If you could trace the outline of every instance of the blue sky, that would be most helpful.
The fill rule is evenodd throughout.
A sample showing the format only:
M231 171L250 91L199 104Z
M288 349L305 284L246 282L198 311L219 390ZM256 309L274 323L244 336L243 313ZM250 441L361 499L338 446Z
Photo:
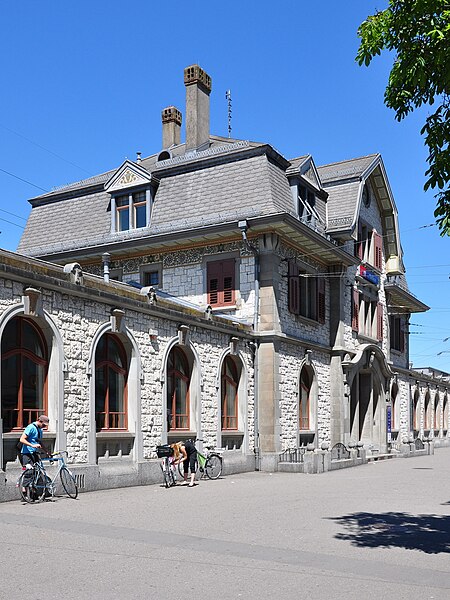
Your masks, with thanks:
M0 19L3 25L0 41L1 92L0 101L0 246L14 251L30 208L27 200L45 190L117 167L126 157L134 159L138 150L145 156L161 150L161 109L174 103L184 114L183 68L197 62L212 76L211 132L227 136L227 109L225 90L232 89L232 137L270 143L287 158L310 153L318 165L379 152L383 158L398 209L407 276L411 291L432 308L428 313L411 317L412 360L415 366L433 366L450 372L450 239L440 237L433 218L434 195L423 191L427 152L419 133L427 112L426 107L399 124L382 102L392 57L379 57L369 68L359 67L354 59L358 46L357 27L366 16L386 6L386 1L358 0L317 2L252 0L144 2L123 2L116 0L79 0L70 3L53 0L10 2L0 0Z

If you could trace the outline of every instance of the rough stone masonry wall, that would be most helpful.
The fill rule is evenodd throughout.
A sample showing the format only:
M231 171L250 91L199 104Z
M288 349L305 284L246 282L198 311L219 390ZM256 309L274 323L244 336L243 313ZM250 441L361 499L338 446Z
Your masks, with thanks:
M310 257L306 257L300 253L289 247L282 245L279 251L284 260L280 260L279 273L279 303L278 308L280 319L280 323L282 332L288 335L321 344L328 347L330 334L329 325L330 321L329 306L329 287L327 279L325 278L325 324L293 314L289 311L288 290L288 260L297 261L298 264L304 263L311 267L313 273L317 271L319 274L326 275L324 269Z
M280 432L282 449L297 447L298 423L298 407L300 370L304 362L306 346L294 343L284 342L280 346ZM314 350L309 354L310 365L314 371L317 384L317 395L314 402L311 397L310 411L311 410L312 425L311 429L315 429L317 433L315 442L319 448L321 443L330 440L330 430L331 408L330 402L329 355L323 352Z
M86 463L88 459L88 436L90 425L90 407L94 399L90 397L90 383L87 368L94 337L99 327L110 320L112 306L97 300L91 300L63 293L42 289L43 308L61 335L66 366L64 377L64 430L67 434L67 449L75 463ZM177 336L178 322L156 317L140 311L125 309L125 324L137 344L143 376L140 398L129 398L129 402L137 402L141 415L145 459L154 456L154 448L161 441L163 400L160 376L164 352L169 342ZM202 426L206 442L215 445L218 428L218 390L217 385L220 358L230 342L230 334L196 327L191 328L190 340L199 357L203 386L200 394L202 405ZM6 308L21 304L24 285L0 277L0 318ZM247 368L248 378L248 430L253 444L253 373L250 353L245 344L240 343L238 348ZM148 329L155 329L158 333L157 342L151 342ZM120 307L120 295L117 300Z
M111 269L122 269L122 281L127 282L140 282L140 268L154 265L162 265L162 281L160 287L166 292L182 299L206 308L207 304L206 273L206 259L218 260L235 256L238 261L238 279L236 289L236 308L230 312L240 318L253 319L255 298L254 296L255 266L253 254L249 253L240 242L225 243L165 253L161 253L124 260L115 260L110 264ZM101 268L97 265L90 265L85 268L92 274L101 275Z

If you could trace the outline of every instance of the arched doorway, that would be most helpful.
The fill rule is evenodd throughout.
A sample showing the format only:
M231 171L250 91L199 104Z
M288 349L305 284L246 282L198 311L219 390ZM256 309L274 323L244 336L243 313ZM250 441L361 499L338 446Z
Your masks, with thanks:
M387 447L386 389L390 379L393 375L380 348L371 344L369 344L360 348L356 356L351 360L346 360L342 363L344 370L347 374L346 380L350 388L349 406L346 433L344 437L344 443L352 442L361 442L366 446L382 451L386 451Z

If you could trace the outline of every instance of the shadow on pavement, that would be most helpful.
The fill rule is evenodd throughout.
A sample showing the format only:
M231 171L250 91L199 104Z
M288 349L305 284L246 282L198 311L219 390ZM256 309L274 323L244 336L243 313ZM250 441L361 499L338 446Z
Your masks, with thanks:
M361 512L339 517L330 518L345 528L347 532L338 533L334 538L342 540L350 541L352 545L360 547L393 547L417 550L430 554L450 553L450 516L430 515L413 515L401 512L394 512L378 514Z

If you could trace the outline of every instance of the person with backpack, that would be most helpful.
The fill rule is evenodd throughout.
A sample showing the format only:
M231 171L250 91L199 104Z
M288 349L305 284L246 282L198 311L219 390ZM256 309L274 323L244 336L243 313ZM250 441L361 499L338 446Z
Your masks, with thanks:
M19 441L22 445L20 457L23 469L27 469L27 465L33 465L40 460L39 450L42 448L48 455L48 452L42 442L43 432L44 428L48 427L49 417L45 415L40 415L36 421L28 425L24 430ZM26 478L24 478L24 483L26 486ZM30 471L30 478L31 476L31 469Z

